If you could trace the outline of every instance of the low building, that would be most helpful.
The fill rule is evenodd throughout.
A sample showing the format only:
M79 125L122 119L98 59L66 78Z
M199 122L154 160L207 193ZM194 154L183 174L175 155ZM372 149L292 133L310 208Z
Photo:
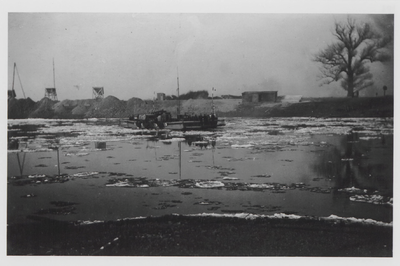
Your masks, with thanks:
M244 103L248 102L246 103L268 102L276 102L278 93L277 91L248 91L242 93L242 102Z
M160 101L164 101L166 96L165 93L157 93L157 100Z

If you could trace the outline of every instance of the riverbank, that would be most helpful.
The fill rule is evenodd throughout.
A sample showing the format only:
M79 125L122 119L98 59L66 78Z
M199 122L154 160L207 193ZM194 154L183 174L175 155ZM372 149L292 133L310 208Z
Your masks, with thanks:
M38 102L34 102L30 98L26 99L18 99L12 98L8 100L8 119L43 118L63 119L80 118L126 118L133 114L138 114L149 113L154 109L158 110L163 109L175 116L177 112L177 106L180 104L182 113L210 113L212 109L212 101L207 99L187 100L182 100L179 104L177 100L161 101L145 101L138 98L132 98L127 101L120 100L113 96L109 96L103 99L71 100L66 100L59 102L44 98ZM252 103L242 103L242 99L218 99L213 101L217 114L221 117L393 117L393 109L394 99L391 95L386 97L337 98L303 98L300 102Z
M21 225L9 225L7 237L7 255L57 255L110 256L300 256L345 257L392 257L393 227L359 223L350 223L338 220L331 221L312 219L277 219L259 218L252 220L233 217L187 216L168 215L160 217L153 217L141 219L114 221L75 225L68 223L44 219L37 223Z

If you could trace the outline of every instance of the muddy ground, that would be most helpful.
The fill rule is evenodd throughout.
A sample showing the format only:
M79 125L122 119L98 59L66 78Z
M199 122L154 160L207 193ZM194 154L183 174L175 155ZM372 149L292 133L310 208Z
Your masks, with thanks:
M55 255L126 256L325 256L356 257L392 257L392 227L377 226L362 224L345 224L341 222L333 222L304 219L299 220L258 218L254 220L235 218L175 216L170 215L154 218L117 221L84 225L79 225L40 218L40 222L29 224L8 226L8 232L7 251L8 255Z

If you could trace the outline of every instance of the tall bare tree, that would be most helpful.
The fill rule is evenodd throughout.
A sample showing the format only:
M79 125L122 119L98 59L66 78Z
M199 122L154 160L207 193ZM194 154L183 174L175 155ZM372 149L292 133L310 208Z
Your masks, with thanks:
M390 36L381 36L371 28L369 24L365 23L361 25L356 23L355 20L349 17L346 23L335 23L335 29L333 34L338 40L322 50L314 56L314 61L320 63L321 77L323 84L328 84L337 81L341 81L341 85L347 92L347 97L354 97L361 90L373 84L372 75L369 70L368 64L379 61L380 63L391 59L385 49L392 40Z

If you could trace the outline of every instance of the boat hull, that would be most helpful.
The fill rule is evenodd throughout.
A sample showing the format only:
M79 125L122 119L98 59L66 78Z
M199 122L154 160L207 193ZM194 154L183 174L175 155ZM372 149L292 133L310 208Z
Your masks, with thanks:
M208 123L203 123L200 121L172 121L164 123L163 128L164 129L175 130L179 131L192 130L203 130L214 129L220 126L225 126L225 121L223 120L219 120ZM140 122L133 120L126 119L126 120L121 121L121 126L137 129L142 129L144 128L137 125L141 123ZM155 130L158 127L154 127Z

